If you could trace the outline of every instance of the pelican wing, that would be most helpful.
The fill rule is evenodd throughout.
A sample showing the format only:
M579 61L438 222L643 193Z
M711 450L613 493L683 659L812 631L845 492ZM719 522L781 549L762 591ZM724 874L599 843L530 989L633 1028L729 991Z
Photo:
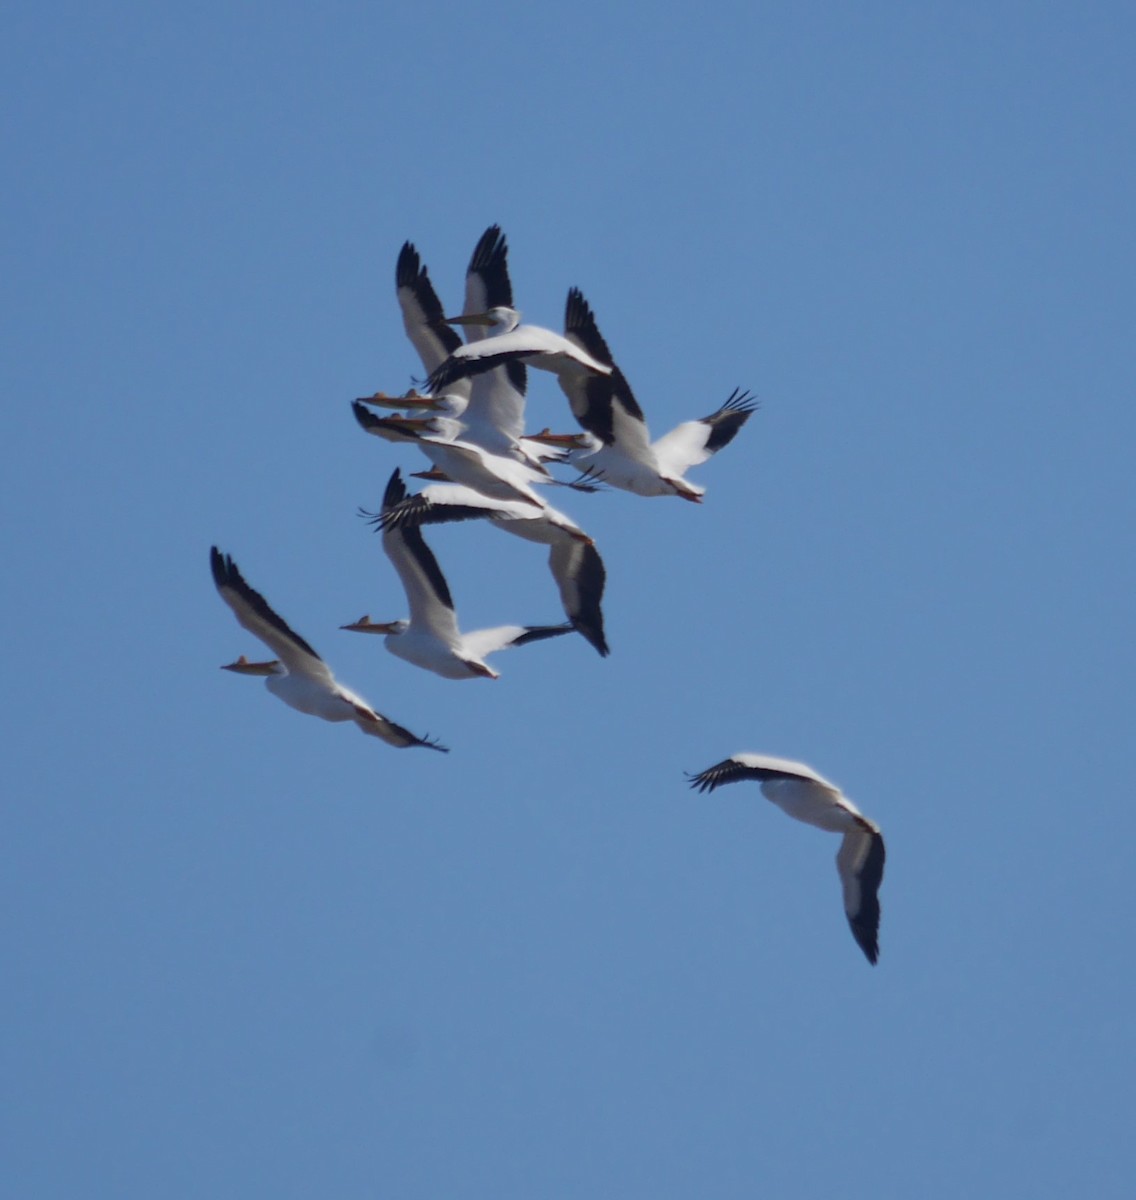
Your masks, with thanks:
M578 632L604 657L610 653L605 636L601 604L606 582L606 568L594 544L563 534L552 543L549 558L549 566L558 587L565 612Z
M882 835L874 824L862 818L862 823L845 833L836 860L843 891L844 908L853 936L871 964L876 964L878 957L878 933L881 913L878 892L883 876L886 853Z
M446 753L450 750L435 739L428 737L419 737L391 720L364 703L352 699L355 716L355 723L365 733L379 738L388 744L399 748L418 747L428 748Z
M657 440L652 448L661 469L680 478L688 469L704 462L733 439L757 407L757 403L748 392L736 388L725 403L715 412L700 420L685 422Z
M491 653L574 632L574 627L570 622L553 626L505 626L474 631L463 635L463 648L465 655L482 660Z
M568 398L573 414L582 427L596 436L606 445L618 445L625 454L640 461L653 462L644 414L623 374L615 364L609 348L598 328L592 310L580 291L574 288L568 294L565 316L565 337L593 358L611 368L610 375L580 374L561 378L561 386Z
M507 264L508 247L506 239L498 225L494 224L485 231L479 240L471 257L467 270L463 313L467 315L483 313L495 307L514 308L512 287ZM489 336L485 326L470 326L468 337L471 342Z
M427 629L451 646L459 645L460 639L453 602L447 583L434 555L425 542L419 529L412 525L399 525L382 531L383 548L396 570L405 591L410 611L410 630ZM407 494L400 472L396 467L387 486L381 516L405 499Z
M416 249L409 241L401 248L396 267L396 290L406 332L428 373L434 370L463 343L458 332L444 322L444 311L432 283Z
M411 494L382 513L374 522L384 529L407 525L442 524L474 519L524 519L534 512L530 505L493 499L470 487L460 484L447 483L430 485L417 494Z
M712 791L719 786L745 780L761 782L782 779L801 779L831 788L830 784L804 764L771 756L745 753L732 756L695 775L688 776L691 786L702 792Z
M565 339L541 327L524 325L508 332L489 336L480 341L474 341L460 347L430 375L428 382L431 392L438 394L451 388L454 383L514 362L520 363L545 355L563 354L565 350Z
M469 428L469 440L495 450L503 451L512 449L523 434L527 370L523 361L513 360L473 378L469 404L462 417ZM486 230L476 246L467 269L464 314L469 315L485 312L494 307L513 307L513 293L507 260L508 246L499 226L493 225ZM466 328L470 344L490 336L487 327L473 325Z
M367 432L393 442L405 442L418 440L417 434L401 426L398 421L391 418L380 417L366 407L362 400L357 399L352 401L352 410L358 424Z
M211 569L216 587L221 597L233 611L240 625L266 644L292 675L302 675L335 686L332 673L315 650L274 611L261 594L249 586L231 557L222 554L215 545L210 552Z

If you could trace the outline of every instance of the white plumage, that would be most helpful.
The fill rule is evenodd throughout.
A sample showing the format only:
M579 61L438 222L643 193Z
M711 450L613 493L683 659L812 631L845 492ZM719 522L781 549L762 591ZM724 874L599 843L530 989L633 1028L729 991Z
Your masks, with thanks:
M361 697L336 682L330 670L310 645L290 628L268 604L262 595L248 585L230 556L224 555L214 545L210 557L213 578L219 594L232 610L240 624L266 644L278 656L274 661L251 663L244 656L223 668L241 674L264 676L267 689L295 710L333 722L354 721L361 730L397 747L421 746L444 751L445 747L428 738L420 738L376 711Z
M549 567L559 590L565 612L572 624L603 657L609 653L604 631L601 605L606 579L606 568L591 538L566 515L549 506L538 512L528 505L492 499L470 488L450 483L431 485L395 505L380 516L379 523L384 529L402 524L446 523L480 518L489 520L494 527L530 541L549 546Z
M742 752L690 777L691 785L703 793L723 784L746 780L758 781L764 795L794 819L844 835L836 859L843 895L845 912L854 938L872 964L877 962L880 913L878 895L885 864L885 846L879 826L864 816L835 786L806 764L787 759Z
M569 633L574 628L569 624L550 626L505 626L464 633L459 630L454 605L446 579L416 525L403 523L382 529L382 544L403 585L410 610L410 621L375 622L366 616L342 629L384 635L386 648L395 655L447 679L498 678L498 673L484 661L490 653ZM397 468L388 482L379 519L407 498L407 490Z

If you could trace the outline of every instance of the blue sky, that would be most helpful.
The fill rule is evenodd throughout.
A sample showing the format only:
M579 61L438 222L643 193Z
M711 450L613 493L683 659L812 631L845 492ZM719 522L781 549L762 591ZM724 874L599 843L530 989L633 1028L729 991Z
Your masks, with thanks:
M17 1196L534 1197L1125 1195L1131 1180L1132 944L1128 760L1133 704L1133 15L1126 5L741 5L654 7L583 2L573 6L200 5L191 11L49 3L6 13L0 47L5 110L3 223L7 677L3 889L6 983L0 1000L6 1191ZM438 680L336 627L360 615L403 616L398 582L355 508L376 505L390 471L415 459L358 432L347 401L419 373L393 298L394 257L409 237L452 306L475 240L492 221L506 229L518 303L532 321L557 326L568 286L581 286L657 434L748 386L763 404L734 443L694 475L709 490L703 506L614 494L565 501L605 555L610 660L571 637L502 655L499 682ZM401 723L444 739L450 756L400 751L295 713L218 665L259 650L212 591L206 552L215 541L350 684ZM807 760L881 823L888 843L879 967L867 967L841 916L832 838L789 821L750 787L695 797L682 776L745 748ZM542 550L466 525L429 533L467 626L560 619ZM568 409L549 376L530 387L531 422L566 426Z

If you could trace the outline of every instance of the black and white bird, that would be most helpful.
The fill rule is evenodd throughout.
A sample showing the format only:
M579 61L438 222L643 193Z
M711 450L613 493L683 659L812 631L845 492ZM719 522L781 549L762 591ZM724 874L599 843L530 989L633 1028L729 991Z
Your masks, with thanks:
M460 632L448 583L417 525L403 522L381 529L383 547L401 580L410 610L410 619L376 623L366 616L342 629L384 635L386 648L394 655L448 679L499 678L499 674L483 660L493 652L573 632L572 624L549 626L505 626L464 633ZM397 468L388 482L378 520L407 498L407 489Z
M375 522L384 529L403 524L415 525L486 519L497 529L549 547L549 567L558 588L564 610L575 629L604 657L609 653L601 607L607 571L592 539L566 515L549 506L538 512L528 505L492 499L472 489L453 483L432 484L383 512Z
M843 892L844 908L853 936L870 963L877 963L880 914L878 895L884 872L885 848L880 828L863 814L842 794L841 790L804 763L760 754L739 753L689 778L691 785L704 793L724 784L747 780L757 781L764 795L793 818L822 829L844 835L836 859Z
M501 365L451 382L446 389L428 396L412 391L400 397L380 392L360 400L378 407L423 411L460 421L460 439L490 452L509 456L531 465L560 457L557 445L571 445L571 435L546 435L542 445L530 444L524 436L527 371L523 361L512 358ZM444 316L442 305L415 247L407 241L401 249L396 268L396 290L404 325L428 376L464 343ZM513 303L513 290L508 268L508 245L499 225L492 225L483 233L473 252L466 272L464 314L474 319L494 307L510 307ZM475 320L466 328L470 344L485 339L489 330Z
M648 497L673 495L699 503L706 489L684 478L686 471L704 462L732 441L758 405L749 393L736 388L723 405L705 418L682 423L652 443L644 413L599 331L592 310L578 289L570 290L566 307L565 327L567 339L594 359L610 367L607 375L562 373L559 380L575 417L586 432L578 437L566 459L587 475L612 486Z
M366 432L393 442L412 442L426 455L435 469L451 481L462 484L491 498L524 504L534 511L542 511L547 503L534 489L534 485L557 483L539 462L528 463L507 455L490 451L465 439L461 421L443 416L410 417L399 415L380 417L366 407L366 401L354 400L352 406L356 420Z
M591 354L575 340L540 326L522 324L520 311L507 304L498 303L481 312L465 311L462 315L444 318L446 323L484 331L483 335L454 350L428 377L430 391L437 394L452 388L458 382L512 363L525 364L556 374L561 381L589 375L608 376L612 367Z
M210 554L212 574L218 592L234 613L240 625L266 644L278 656L271 661L251 662L244 656L222 668L239 674L262 676L269 691L295 710L333 722L353 721L361 730L399 748L419 746L442 751L447 749L432 739L418 737L375 710L361 697L336 682L330 670L312 647L289 627L260 594L249 586L231 557L223 554L214 545Z

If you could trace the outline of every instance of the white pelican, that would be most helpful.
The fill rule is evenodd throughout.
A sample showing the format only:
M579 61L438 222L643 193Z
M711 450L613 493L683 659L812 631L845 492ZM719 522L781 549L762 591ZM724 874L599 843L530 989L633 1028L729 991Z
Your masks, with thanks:
M611 374L611 366L595 357L576 342L543 327L521 324L521 313L510 305L497 304L482 312L466 312L459 316L444 318L448 324L485 327L491 332L482 340L474 340L454 350L444 362L430 373L428 382L432 392L437 393L447 390L455 383L512 362L520 362L555 373L561 379L593 375L606 376Z
M609 376L562 375L559 379L575 417L587 432L579 437L567 459L587 475L611 485L644 496L675 495L699 503L706 489L683 478L686 471L704 462L733 439L757 406L749 393L736 389L717 411L699 420L685 422L652 443L644 415L626 379L614 362L587 303L578 289L572 289L567 300L565 323L567 337L587 353L610 366Z
M844 906L852 934L870 963L877 963L880 911L878 892L884 873L885 847L879 826L861 814L839 789L804 763L763 755L744 753L735 755L689 778L692 786L705 793L720 785L743 780L757 780L764 795L790 816L824 830L844 834L836 860L843 891Z
M440 415L461 420L461 440L533 465L561 456L552 447L571 445L571 437L545 434L543 444L529 443L524 436L524 414L527 373L523 361L513 360L473 378L454 381L445 392L429 396L411 392L399 398L380 392L362 400L380 407L426 409ZM408 242L401 249L396 270L396 290L406 330L429 376L463 343L457 333L446 323L440 301L415 248ZM512 306L513 294L507 263L508 246L499 226L493 225L480 237L467 268L464 313L475 316L494 306ZM486 337L485 326L469 325L468 336L472 343Z
M342 629L385 635L385 647L398 657L449 679L498 678L498 673L483 660L493 652L572 632L572 624L553 626L505 626L462 634L458 628L454 606L445 577L416 525L400 524L382 531L382 543L403 584L410 610L410 621L374 622L367 615ZM387 485L380 517L406 498L407 492L397 467Z
M493 453L461 438L462 426L456 419L442 416L418 417L391 416L382 418L367 409L364 402L357 400L351 404L357 421L365 431L392 441L410 441L415 443L438 469L453 481L464 484L492 498L526 504L538 511L546 507L545 500L532 489L534 484L555 482L543 466L527 464L501 454Z
M336 682L330 670L310 645L287 625L258 592L249 586L230 556L224 555L214 545L210 555L213 578L220 596L232 609L240 625L264 642L279 657L268 662L250 662L243 656L222 668L239 674L263 676L268 690L294 709L333 722L354 721L362 731L399 748L420 746L446 752L445 748L432 739L418 737L373 709L365 700Z
M431 485L384 511L375 521L383 529L406 524L432 524L482 518L489 519L494 527L530 541L549 546L549 568L558 587L565 612L575 629L604 657L609 653L604 630L601 604L606 580L606 570L592 539L565 515L550 507L536 513L527 505L493 500L474 490L457 484L446 483Z

